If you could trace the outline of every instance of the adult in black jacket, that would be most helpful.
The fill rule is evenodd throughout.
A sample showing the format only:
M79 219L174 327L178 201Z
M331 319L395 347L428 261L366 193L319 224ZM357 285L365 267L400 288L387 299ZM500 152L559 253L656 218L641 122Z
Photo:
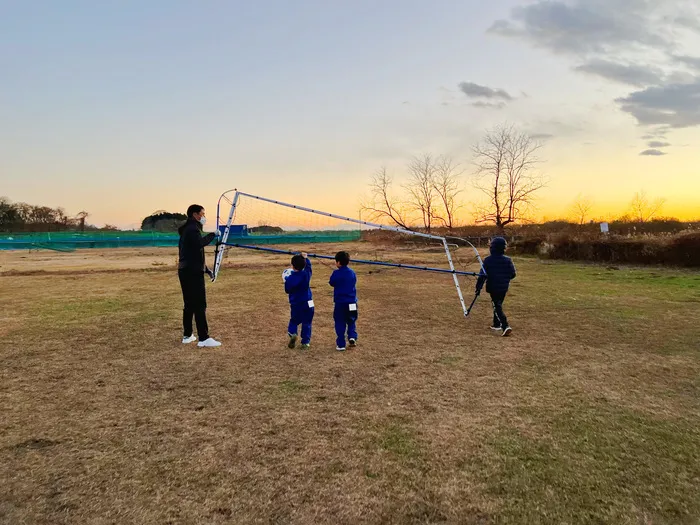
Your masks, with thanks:
M506 240L501 237L496 237L491 240L490 247L490 255L484 259L483 263L485 274L480 275L476 287L476 293L479 294L485 281L487 293L491 296L494 312L492 330L503 330L502 336L508 336L512 331L502 307L509 288L510 281L516 277L516 270L511 258L504 255L507 245Z
M202 228L206 221L204 207L195 204L190 206L187 211L187 222L179 228L179 253L178 274L182 290L184 303L183 316L183 343L187 344L197 340L193 334L193 316L196 322L199 347L218 347L222 344L209 336L206 315L206 296L204 276L209 271L205 264L204 247L212 242L216 235L215 232L202 236Z

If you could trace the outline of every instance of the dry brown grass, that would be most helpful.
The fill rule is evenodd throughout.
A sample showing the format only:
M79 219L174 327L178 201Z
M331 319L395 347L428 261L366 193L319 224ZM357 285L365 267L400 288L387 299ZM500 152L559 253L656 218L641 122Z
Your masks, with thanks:
M697 523L700 517L700 274L682 271L621 269L517 259L519 275L505 304L516 331L511 339L495 337L488 328L490 309L482 299L470 320L463 320L449 276L358 267L360 348L342 354L334 351L328 267L316 264L312 285L317 308L311 351L290 351L284 346L288 308L279 275L286 257L236 252L235 264L208 288L212 334L225 342L221 349L206 351L180 345L180 296L171 249L90 251L18 259L28 254L0 254L0 278L0 337L0 522L9 524L328 523ZM358 243L352 253L367 256L382 249ZM413 252L415 260L440 261L440 254ZM49 269L52 273L22 276L15 273Z

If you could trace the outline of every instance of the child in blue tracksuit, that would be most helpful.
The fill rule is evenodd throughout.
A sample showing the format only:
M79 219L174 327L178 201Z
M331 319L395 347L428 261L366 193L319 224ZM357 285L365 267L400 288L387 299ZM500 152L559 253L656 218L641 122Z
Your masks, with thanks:
M310 281L312 274L311 264L306 253L293 255L291 261L293 272L285 279L285 291L289 296L291 313L288 329L288 346L291 350L296 346L298 325L301 324L301 349L309 349L312 330L312 322L314 314L314 305L310 288Z
M350 347L356 347L357 340L356 322L358 318L356 284L357 279L354 271L348 267L350 260L349 254L343 250L336 254L335 258L337 269L333 271L329 283L334 289L334 300L335 304L333 316L337 338L336 343L336 351L346 351L346 332Z
M504 255L507 245L506 240L501 237L496 237L491 240L490 247L490 256L486 257L483 262L485 274L480 275L475 289L478 295L486 281L486 291L490 294L494 310L492 329L498 331L502 330L502 336L509 336L512 331L502 307L509 288L510 281L516 277L516 270L511 258Z

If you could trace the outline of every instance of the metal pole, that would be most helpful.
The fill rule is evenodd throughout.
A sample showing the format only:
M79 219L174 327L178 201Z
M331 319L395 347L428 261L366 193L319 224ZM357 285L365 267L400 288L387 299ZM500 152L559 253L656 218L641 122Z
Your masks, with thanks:
M358 259L352 259L353 263L399 268L406 269L419 270L437 273L445 273L452 274L456 277L457 275L472 276L478 276L480 273L455 270L453 266L451 269L446 269L404 264L383 262ZM235 243L220 243L223 245L245 249L281 254L294 255L301 253L299 251L285 250L250 245L246 245ZM334 260L334 256L315 254L309 253L308 257L321 259Z
M468 314L468 312L464 300L463 296L454 266L453 262L447 241L444 238L443 241L445 250L451 270L452 270L454 283L455 284L459 300L463 310L465 318Z
M229 215L225 229L221 238L221 243L217 243L215 251L215 261L212 282L214 282L218 276L222 262L224 253L220 246L225 245L229 235L231 225L234 217L239 195L237 191L235 192ZM218 217L219 213L218 209L219 205L217 205L217 232L219 227L219 221Z

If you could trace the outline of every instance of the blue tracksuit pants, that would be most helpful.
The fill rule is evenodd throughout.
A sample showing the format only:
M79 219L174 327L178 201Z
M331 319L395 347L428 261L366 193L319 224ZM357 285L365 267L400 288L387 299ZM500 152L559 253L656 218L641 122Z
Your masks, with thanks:
M356 323L358 316L358 310L350 311L350 304L341 304L335 303L334 312L333 316L335 325L336 337L337 335L336 343L338 348L346 348L346 332L348 338L357 339Z
M290 320L287 333L297 335L298 325L301 324L301 344L309 344L312 333L312 322L314 314L314 307L309 307L307 303L303 303L299 304L291 304L291 311Z

